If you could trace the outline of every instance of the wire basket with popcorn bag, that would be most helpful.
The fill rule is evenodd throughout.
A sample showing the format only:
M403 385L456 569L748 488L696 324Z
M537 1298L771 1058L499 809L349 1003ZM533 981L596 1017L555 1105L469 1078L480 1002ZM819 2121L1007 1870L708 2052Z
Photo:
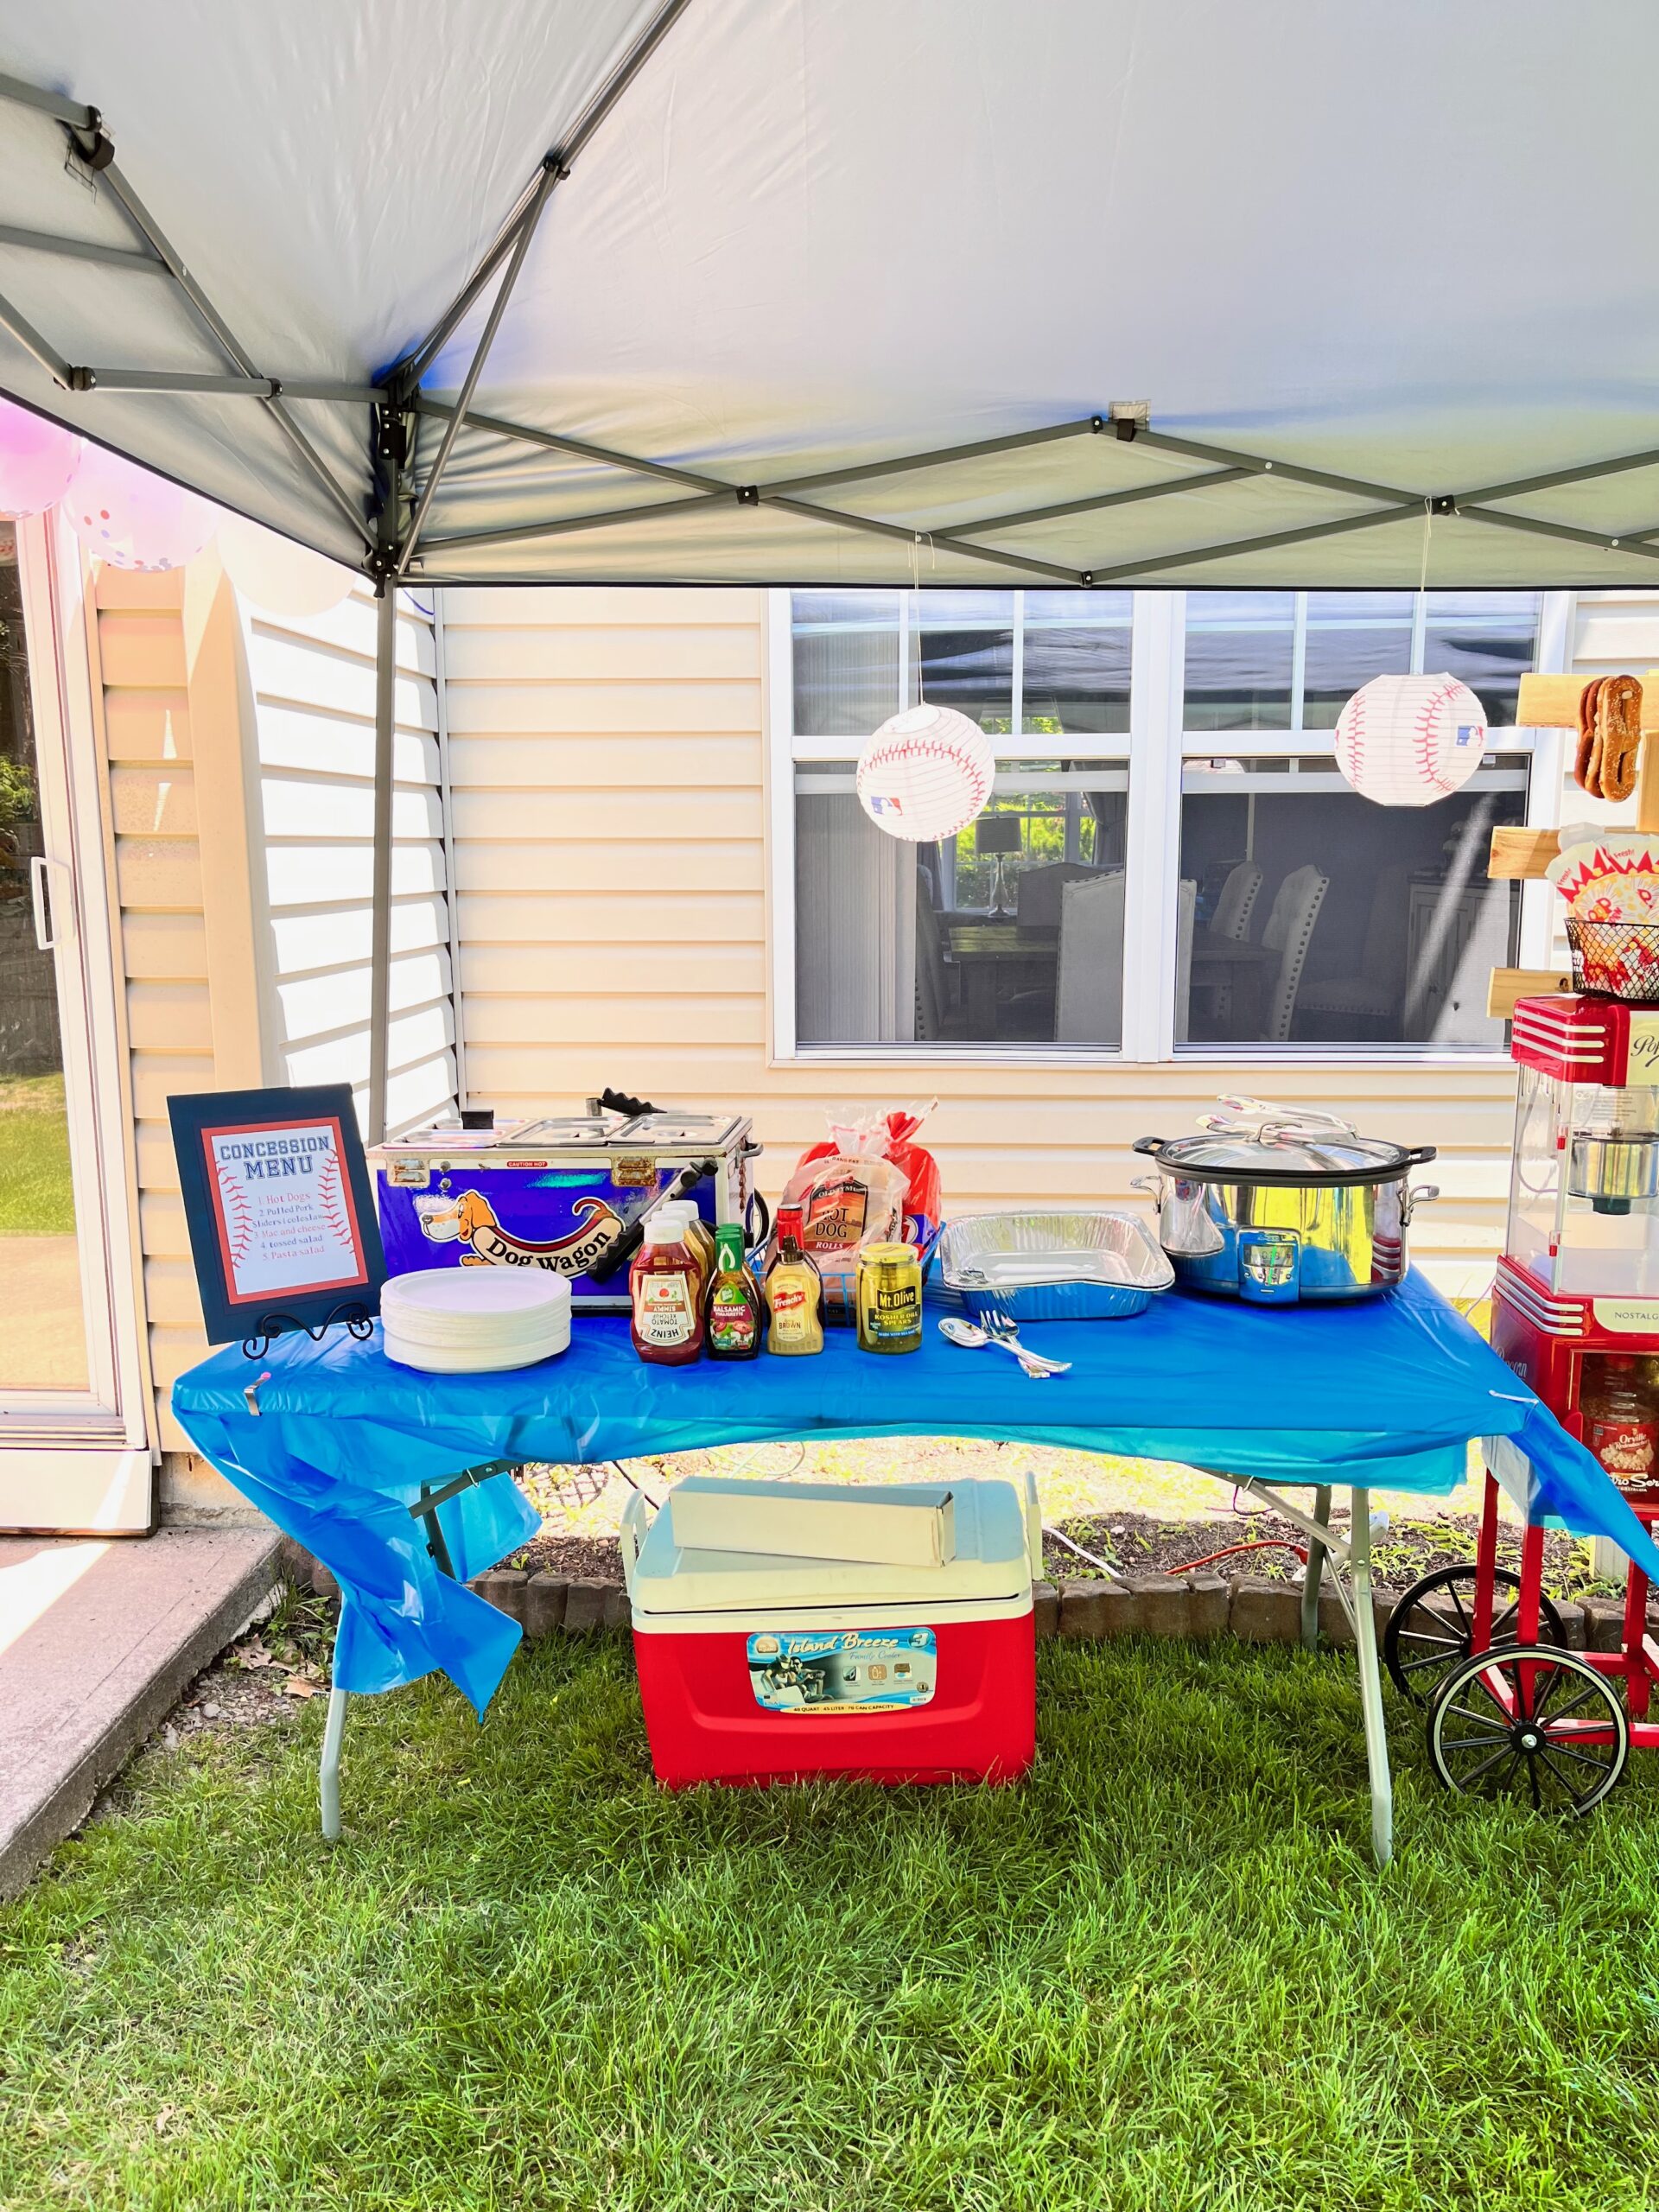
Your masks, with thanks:
M1659 835L1580 825L1562 830L1560 853L1546 872L1568 905L1567 929L1574 988L1634 1001L1659 1002Z

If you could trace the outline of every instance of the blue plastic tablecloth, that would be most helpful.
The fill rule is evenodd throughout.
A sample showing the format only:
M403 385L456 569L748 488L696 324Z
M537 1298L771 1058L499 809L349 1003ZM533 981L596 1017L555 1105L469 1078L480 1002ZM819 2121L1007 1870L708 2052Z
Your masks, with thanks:
M849 1334L832 1332L822 1357L665 1369L641 1364L632 1350L626 1316L579 1315L567 1353L531 1368L489 1376L437 1376L404 1369L341 1331L281 1338L257 1364L230 1346L178 1378L172 1406L194 1442L234 1485L333 1570L345 1595L334 1677L348 1690L380 1690L442 1668L481 1711L510 1661L518 1627L461 1586L526 1540L537 1517L505 1477L461 1494L440 1512L458 1581L438 1573L408 1507L428 1484L490 1459L591 1462L725 1445L828 1435L959 1434L1174 1460L1237 1476L1448 1494L1464 1477L1469 1439L1503 1437L1531 1464L1531 1513L1611 1538L1657 1580L1659 1553L1599 1465L1440 1296L1415 1274L1399 1291L1355 1305L1271 1310L1169 1294L1131 1321L1045 1325L1031 1333L1038 1350L1075 1364L1068 1376L1033 1382L1004 1354L952 1347L931 1327L919 1353L887 1360L860 1352ZM257 1418L244 1394L258 1376Z

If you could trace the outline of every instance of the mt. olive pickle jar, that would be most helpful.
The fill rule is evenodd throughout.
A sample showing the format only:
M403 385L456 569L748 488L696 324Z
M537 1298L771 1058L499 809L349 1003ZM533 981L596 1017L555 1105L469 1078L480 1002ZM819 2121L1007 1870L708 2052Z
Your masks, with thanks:
M856 1285L857 1338L860 1349L880 1354L908 1353L920 1349L923 1335L921 1267L914 1248L902 1243L880 1243L865 1247L858 1255Z

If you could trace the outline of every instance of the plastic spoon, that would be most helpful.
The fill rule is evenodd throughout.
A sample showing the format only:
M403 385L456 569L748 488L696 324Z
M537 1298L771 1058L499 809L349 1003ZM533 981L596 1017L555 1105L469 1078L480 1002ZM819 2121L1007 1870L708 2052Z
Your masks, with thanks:
M944 1317L938 1321L939 1331L949 1341L966 1348L978 1348L992 1344L1008 1352L1034 1380L1069 1371L1071 1363L1051 1361L1032 1353L1020 1345L1009 1344L999 1337L968 1321L953 1317Z

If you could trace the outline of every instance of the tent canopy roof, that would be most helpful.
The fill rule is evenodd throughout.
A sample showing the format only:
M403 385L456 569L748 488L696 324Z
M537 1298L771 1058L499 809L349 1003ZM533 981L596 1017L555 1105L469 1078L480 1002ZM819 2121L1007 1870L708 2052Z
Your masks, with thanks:
M393 0L369 10L311 0L258 10L181 0L157 12L107 0L0 1L0 70L57 96L65 113L0 102L0 389L283 531L372 572L381 499L400 425L411 442L380 553L413 580L981 584L1410 585L1453 586L1659 583L1659 292L1643 275L1659 226L1659 173L1618 103L1659 75L1659 13L1634 0L1400 0L1381 11L1310 0ZM424 342L498 239L493 276L428 360ZM129 372L245 381L243 391L120 390ZM506 275L513 276L458 431L454 416ZM26 234L114 251L114 259L45 250ZM199 289L196 308L156 255L170 249ZM989 443L924 467L880 464Z

